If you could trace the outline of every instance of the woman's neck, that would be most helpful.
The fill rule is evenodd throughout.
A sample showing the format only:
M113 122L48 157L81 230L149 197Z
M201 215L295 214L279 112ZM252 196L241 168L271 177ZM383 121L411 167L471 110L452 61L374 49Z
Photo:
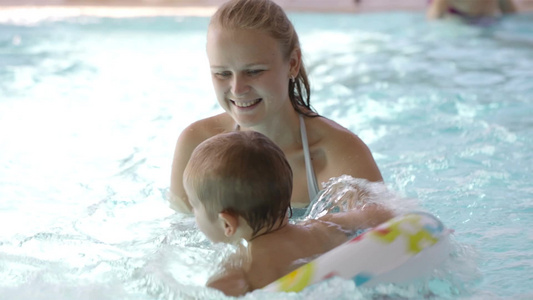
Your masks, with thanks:
M238 130L253 130L261 133L268 137L282 149L282 150L289 149L296 146L301 146L301 138L300 131L299 114L291 107L290 111L278 115L261 124L247 128L239 127Z

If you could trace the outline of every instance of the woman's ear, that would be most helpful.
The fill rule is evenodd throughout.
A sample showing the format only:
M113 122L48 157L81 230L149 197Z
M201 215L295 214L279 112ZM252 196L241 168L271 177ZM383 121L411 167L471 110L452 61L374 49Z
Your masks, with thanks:
M289 60L290 70L289 72L292 77L297 77L299 73L300 69L301 61L301 52L300 48L296 48L292 50Z
M239 224L239 220L238 216L235 215L228 212L222 212L218 214L219 218L222 222L223 227L225 236L229 237L233 236L236 232L238 228Z

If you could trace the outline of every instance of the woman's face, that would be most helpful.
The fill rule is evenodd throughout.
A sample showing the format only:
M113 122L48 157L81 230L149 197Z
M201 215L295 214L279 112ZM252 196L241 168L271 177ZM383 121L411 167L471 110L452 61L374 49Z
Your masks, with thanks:
M222 29L216 26L211 26L208 32L207 41L207 53L211 70L213 84L218 101L227 113L231 115L236 122L245 127L249 127L266 122L280 111L291 107L288 92L289 79L291 75L297 75L297 67L299 63L299 58L294 52L289 60L284 59L279 42L262 31L254 30L230 30Z

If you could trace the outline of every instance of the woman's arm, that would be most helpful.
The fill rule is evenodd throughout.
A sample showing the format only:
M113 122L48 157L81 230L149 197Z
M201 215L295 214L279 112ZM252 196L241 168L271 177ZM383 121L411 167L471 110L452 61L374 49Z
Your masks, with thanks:
M187 198L183 184L183 173L191 155L197 144L191 142L194 138L194 130L191 125L182 132L179 137L176 144L172 165L169 198L169 204L171 208L179 212L186 213L192 213L192 208Z
M358 230L372 228L385 222L396 216L390 209L385 206L380 204L373 203L365 205L362 207L343 212L328 214L318 219L319 220L335 224L341 227L343 231L351 232L355 232Z
M324 147L326 155L326 165L321 180L326 181L333 177L337 177L343 175L349 175L355 178L363 178L374 182L383 181L381 173L368 146L356 135L349 130L331 121L333 125L331 129L324 133L327 137L324 143Z
M449 5L448 0L432 0L429 4L426 15L428 19L438 19L443 17L448 10L449 9Z
M176 145L172 165L169 200L170 207L177 211L187 213L192 213L192 208L188 200L183 184L183 173L195 148L201 143L211 137L220 133L229 131L227 128L231 128L232 119L224 114L220 114L208 118L197 121L191 124L183 130L178 139Z
M188 213L192 213L192 208L188 200L183 184L183 173L195 148L203 141L210 137L208 129L210 125L209 119L204 119L191 124L183 130L178 139L176 145L172 165L169 200L171 208L179 212Z

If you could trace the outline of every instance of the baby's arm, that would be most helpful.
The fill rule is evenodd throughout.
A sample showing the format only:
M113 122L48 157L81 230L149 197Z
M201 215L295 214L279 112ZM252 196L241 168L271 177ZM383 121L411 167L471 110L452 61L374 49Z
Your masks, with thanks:
M227 270L223 273L210 278L206 285L209 287L217 289L221 291L228 296L240 296L245 294L250 291L249 285L244 272L242 268L234 269Z

